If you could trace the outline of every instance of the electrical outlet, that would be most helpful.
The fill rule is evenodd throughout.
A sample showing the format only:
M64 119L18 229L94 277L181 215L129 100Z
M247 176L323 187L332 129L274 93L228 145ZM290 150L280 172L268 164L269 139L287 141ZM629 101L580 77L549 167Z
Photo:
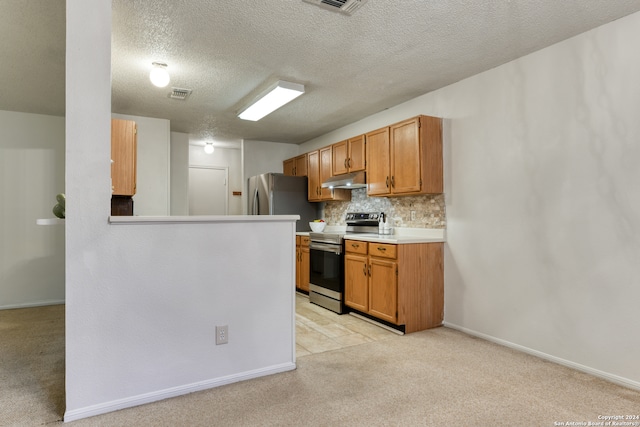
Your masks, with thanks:
M227 344L228 342L228 325L223 325L225 326L216 326L216 345Z
M415 210L411 210L410 213L410 219L411 221L415 221L416 217L416 212Z

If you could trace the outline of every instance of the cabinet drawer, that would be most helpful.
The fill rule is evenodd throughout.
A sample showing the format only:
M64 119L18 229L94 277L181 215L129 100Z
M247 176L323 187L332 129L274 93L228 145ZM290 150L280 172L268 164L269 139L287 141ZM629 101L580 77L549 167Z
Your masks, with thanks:
M346 240L345 243L345 251L348 252L361 254L366 255L367 253L368 246L367 242L352 240Z
M396 254L396 245L391 244L371 243L369 245L369 255L371 256L387 258L392 259L396 259L397 255Z
M300 244L303 246L309 246L310 238L309 236L299 236L300 238Z

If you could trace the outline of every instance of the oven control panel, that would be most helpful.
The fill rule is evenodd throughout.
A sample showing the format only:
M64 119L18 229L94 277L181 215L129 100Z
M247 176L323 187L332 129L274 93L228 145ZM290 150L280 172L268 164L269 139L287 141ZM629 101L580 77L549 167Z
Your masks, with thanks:
M368 225L377 224L379 221L384 220L384 212L348 212L346 219L348 225Z

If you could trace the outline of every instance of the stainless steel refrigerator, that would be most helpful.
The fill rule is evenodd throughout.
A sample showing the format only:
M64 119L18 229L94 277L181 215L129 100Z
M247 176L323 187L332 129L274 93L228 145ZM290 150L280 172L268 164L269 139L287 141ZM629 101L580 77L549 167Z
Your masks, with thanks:
M288 176L280 173L268 173L248 178L248 214L253 215L301 215L296 224L296 231L310 231L309 222L319 218L318 203L309 202L307 195L308 188L307 177Z

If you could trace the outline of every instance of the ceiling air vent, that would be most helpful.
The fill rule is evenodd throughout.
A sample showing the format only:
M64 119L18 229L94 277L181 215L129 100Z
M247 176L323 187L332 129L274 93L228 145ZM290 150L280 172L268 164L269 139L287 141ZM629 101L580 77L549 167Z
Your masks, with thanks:
M361 7L368 0L301 0L304 2L314 4L326 9L349 15Z
M168 97L172 99L182 100L186 100L190 95L192 91L193 90L178 88L172 88L172 92L170 93L169 93Z

